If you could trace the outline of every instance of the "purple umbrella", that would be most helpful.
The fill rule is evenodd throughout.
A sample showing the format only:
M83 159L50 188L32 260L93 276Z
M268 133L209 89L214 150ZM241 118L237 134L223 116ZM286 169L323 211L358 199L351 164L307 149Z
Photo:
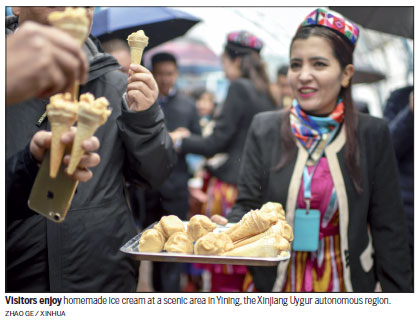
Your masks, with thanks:
M185 38L167 42L148 51L144 57L145 66L150 66L150 60L153 55L159 52L168 52L172 54L176 57L178 64L180 73L200 74L206 72L221 71L222 69L220 58L209 48L202 42L197 40Z

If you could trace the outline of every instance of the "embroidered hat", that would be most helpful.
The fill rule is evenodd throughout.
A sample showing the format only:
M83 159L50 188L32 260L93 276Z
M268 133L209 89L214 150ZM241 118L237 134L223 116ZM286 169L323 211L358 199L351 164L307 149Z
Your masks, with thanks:
M254 50L259 53L264 45L263 41L254 35L246 31L234 31L236 32L232 32L227 35L227 45L234 47L245 49Z
M326 27L337 32L346 38L351 45L355 48L359 35L359 30L358 26L348 20L338 13L324 9L318 8L308 15L303 21L300 25L299 28L306 26L312 26L316 25Z

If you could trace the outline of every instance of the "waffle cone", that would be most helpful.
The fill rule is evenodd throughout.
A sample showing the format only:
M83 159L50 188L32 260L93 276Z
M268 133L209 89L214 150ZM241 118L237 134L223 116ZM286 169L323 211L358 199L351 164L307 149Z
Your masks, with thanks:
M264 232L262 233L261 233L251 237L237 241L234 244L234 248L238 248L245 245L255 242L260 239L266 236L267 234L268 233Z
M232 241L236 241L250 237L255 235L260 232L258 232L254 231L247 223L238 223L233 227L235 227L233 231L225 231L225 233L229 235Z
M71 156L68 168L68 174L72 175L75 171L85 151L82 147L82 143L83 141L92 137L97 129L102 123L101 122L102 117L90 112L87 110L80 110L78 116L77 130L72 147Z
M233 249L224 253L225 256L252 257L277 257L279 250L276 243L276 239L273 237L264 237L254 242L234 249Z
M258 210L251 210L243 216L243 218L236 224L229 229L224 232L229 235L234 242L240 240L253 236L260 233L264 232L277 222L278 218L276 217L271 217L270 214L266 214Z
M254 257L277 257L281 251L287 251L290 249L290 245L288 241L280 235L272 233L266 235L254 237L251 242L240 246L233 249L224 253L224 255L229 256Z
M143 53L143 48L133 47L130 48L131 58L131 63L134 64L138 64L138 66L141 62Z
M63 134L69 130L76 120L77 116L76 112L68 110L61 108L54 108L53 106L49 106L47 110L48 119L51 125L52 137L51 143L50 166L50 177L55 178L59 170L61 164L65 149L65 145L61 142L61 138Z

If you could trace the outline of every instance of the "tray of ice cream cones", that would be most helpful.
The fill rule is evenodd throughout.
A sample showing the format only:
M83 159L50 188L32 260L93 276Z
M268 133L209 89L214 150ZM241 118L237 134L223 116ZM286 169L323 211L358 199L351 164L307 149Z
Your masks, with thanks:
M222 264L264 266L275 266L281 261L290 259L290 251L293 234L291 226L285 221L285 214L280 204L270 202L263 205L261 209L249 211L238 223L229 223L225 225L217 225L204 215L195 215L188 221L182 221L174 215L162 217L160 221L156 222L128 241L120 250L137 260L173 262Z

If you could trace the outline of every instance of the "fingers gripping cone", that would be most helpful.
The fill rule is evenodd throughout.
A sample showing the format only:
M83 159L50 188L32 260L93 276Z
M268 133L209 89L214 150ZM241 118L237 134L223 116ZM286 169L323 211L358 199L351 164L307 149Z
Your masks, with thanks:
M88 37L90 22L88 18L86 9L81 7L75 8L68 7L63 11L56 11L49 14L48 19L51 25L60 29L66 32L71 35L74 39L78 41L80 48ZM79 82L75 81L71 92L73 100L77 100L78 96L78 92Z
M64 154L65 146L61 141L62 134L70 130L71 126L75 123L77 116L78 104L72 101L69 92L64 94L58 94L50 98L50 102L46 107L48 119L51 125L52 136L50 162L50 177L55 178L59 170L62 159Z
M143 30L139 30L139 31L133 33L128 36L127 40L130 48L131 56L131 63L134 64L138 64L138 66L141 62L142 56L144 49L148 44L149 39L145 34Z
M71 156L67 172L71 175L74 173L85 151L82 147L82 142L87 139L93 136L98 127L105 123L111 111L107 109L109 102L103 97L99 98L95 100L93 95L89 93L81 95L79 105L77 126L77 130L72 147Z

